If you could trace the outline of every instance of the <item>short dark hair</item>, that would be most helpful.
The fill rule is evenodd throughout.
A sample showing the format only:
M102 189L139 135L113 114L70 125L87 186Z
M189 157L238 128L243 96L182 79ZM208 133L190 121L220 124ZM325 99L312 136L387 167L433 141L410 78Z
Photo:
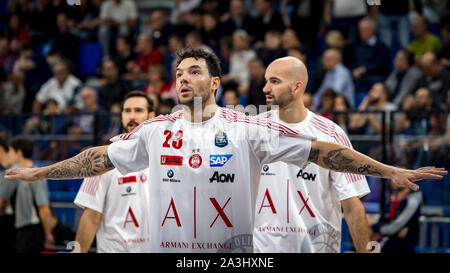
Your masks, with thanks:
M22 151L23 157L27 159L31 159L32 157L34 146L32 141L25 137L15 137L10 141L9 146L13 148L16 151Z
M211 53L203 49L199 48L192 48L188 47L188 48L183 49L178 52L177 53L178 60L177 61L177 67L184 59L191 58L195 58L196 60L203 59L205 60L210 75L214 77L218 77L221 78L222 74L221 66L219 58L213 53Z
M142 97L146 99L147 101L147 107L148 113L154 112L154 104L153 100L148 97L144 92L137 90L133 91L131 91L127 93L122 101L121 106L121 112L123 112L124 106L125 101L130 98L135 97Z
M0 147L1 147L6 151L10 150L9 149L9 147L8 143L9 139L7 135L4 133L0 133Z
M398 51L402 53L406 55L405 56L407 60L408 66L412 66L414 64L415 60L414 54L409 51L408 49L404 48L403 48Z

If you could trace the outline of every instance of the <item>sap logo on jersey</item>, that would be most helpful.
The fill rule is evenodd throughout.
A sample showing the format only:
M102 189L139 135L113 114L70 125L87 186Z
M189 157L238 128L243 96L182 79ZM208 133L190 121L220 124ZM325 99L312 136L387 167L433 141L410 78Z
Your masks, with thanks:
M210 183L216 182L227 183L233 183L234 181L235 174L219 174L219 173L217 170L210 179Z
M314 181L316 177L316 174L305 172L301 169L300 169L297 175L297 178L303 178L305 180L309 180Z
M210 167L221 167L225 165L232 156L231 154L225 154L223 155L210 155Z

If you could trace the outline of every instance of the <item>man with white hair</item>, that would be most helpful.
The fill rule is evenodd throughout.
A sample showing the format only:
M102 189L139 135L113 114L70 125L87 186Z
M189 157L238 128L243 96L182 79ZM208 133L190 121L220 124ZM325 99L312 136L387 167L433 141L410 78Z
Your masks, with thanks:
M322 60L323 67L326 71L325 76L319 88L315 93L313 98L314 104L318 108L320 108L320 99L323 92L325 90L328 88L332 88L337 94L345 96L349 102L352 107L354 106L354 86L352 77L350 72L342 63L342 55L340 51L332 48L325 51L323 55Z

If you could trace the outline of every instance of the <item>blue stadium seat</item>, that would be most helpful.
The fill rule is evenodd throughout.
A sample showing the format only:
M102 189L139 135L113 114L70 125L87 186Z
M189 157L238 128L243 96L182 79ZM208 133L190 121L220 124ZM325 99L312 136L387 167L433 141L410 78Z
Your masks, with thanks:
M102 61L102 49L100 43L82 43L79 47L79 64L80 72L82 76L93 76L96 74L99 63Z

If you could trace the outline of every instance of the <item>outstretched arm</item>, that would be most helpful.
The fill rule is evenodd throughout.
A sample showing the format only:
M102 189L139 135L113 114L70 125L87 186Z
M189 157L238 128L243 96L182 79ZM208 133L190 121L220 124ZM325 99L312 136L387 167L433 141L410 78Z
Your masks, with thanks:
M49 179L63 179L82 178L96 176L100 175L114 168L114 167L108 156L107 150L109 146L105 145L105 146L94 147L86 150L71 158L46 167L36 168L20 168L10 169L5 172L5 180L19 180L32 182L48 178Z
M387 165L377 161L348 147L332 143L313 140L311 149L308 161L315 163L320 166L327 169L339 172L345 172L391 179L392 182L398 186L407 187L413 190L417 190L420 188L415 184L413 182L424 179L443 179L442 175L448 174L447 173L444 168L425 167L414 170L403 169Z

